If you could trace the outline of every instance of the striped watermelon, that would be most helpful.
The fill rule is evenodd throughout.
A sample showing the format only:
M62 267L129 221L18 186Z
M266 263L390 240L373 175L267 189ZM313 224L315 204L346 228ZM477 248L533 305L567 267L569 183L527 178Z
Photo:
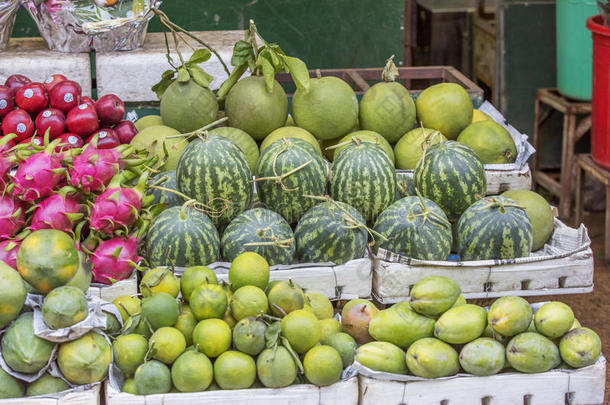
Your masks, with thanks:
M346 147L335 159L331 168L330 195L335 200L344 202L354 207L362 214L366 221L372 221L395 200L396 178L393 164L381 147L376 144L368 142L362 142L356 139L353 144Z
M396 193L395 200L399 200L405 197L410 196L415 196L416 194L414 181L413 177L404 172L396 172Z
M195 138L184 150L177 164L176 177L179 191L193 198L207 206L206 211L216 226L222 227L229 223L232 219L250 206L253 188L251 183L252 177L244 154L239 147L227 138L213 135Z
M167 209L160 214L151 224L146 238L146 258L151 267L173 264L175 266L185 267L210 264L219 260L220 242L218 232L212 222L207 215L196 209L185 204L181 207L177 206Z
M295 241L291 226L278 214L265 208L255 208L246 211L237 216L227 227L222 235L221 244L222 255L225 261L231 262L240 254L247 251L255 252L264 257L270 265L283 264L292 264L295 252Z
M377 237L377 246L402 255L423 260L447 260L452 246L452 227L446 216L440 207L431 200L414 196L408 196L393 203L380 215L374 225L373 230L387 238L387 242Z
M256 171L257 191L261 201L270 209L278 213L290 223L296 223L307 210L316 204L315 200L303 196L306 195L313 195L317 196L326 194L326 166L319 152L310 144L302 139L294 138L288 138L275 141L263 151L258 162Z
M162 203L167 204L167 207L180 206L185 202L184 199L175 193L168 191L153 188L149 188L148 194L154 196L154 204L158 204ZM149 186L157 186L177 191L176 172L173 170L159 173L150 179Z
M480 159L472 149L465 145L454 141L448 141L440 143L429 145L425 150L415 169L414 174L415 185L423 196L433 201L441 207L449 219L453 221L457 220L464 211L477 200L485 196L486 192L486 180L484 168Z
M347 204L330 199L315 206L306 212L297 225L295 232L295 236L297 247L297 258L301 263L333 262L337 264L341 264L353 259L363 258L367 244L367 232L364 226L364 217L354 208Z
M472 260L507 259L530 256L533 240L533 233L531 223L526 211L513 200L500 196L491 196L482 199L471 205L463 214L459 220L457 230L458 253L463 261Z

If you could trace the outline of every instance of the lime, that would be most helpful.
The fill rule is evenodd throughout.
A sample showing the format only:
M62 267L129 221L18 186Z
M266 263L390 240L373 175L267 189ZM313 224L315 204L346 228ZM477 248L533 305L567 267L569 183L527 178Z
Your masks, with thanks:
M197 348L198 351L213 359L228 350L231 344L231 338L232 336L231 329L227 323L219 319L206 319L199 322L194 328L192 337L193 343Z

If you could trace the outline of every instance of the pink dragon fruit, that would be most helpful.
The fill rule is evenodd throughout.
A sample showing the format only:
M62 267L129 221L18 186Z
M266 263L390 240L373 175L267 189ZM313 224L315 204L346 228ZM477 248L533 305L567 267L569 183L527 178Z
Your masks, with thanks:
M105 284L111 284L114 282L126 279L130 276L137 263L142 259L137 253L139 240L134 237L127 238L121 237L115 237L109 240L102 241L91 255L90 257L93 267L92 271L94 276L94 281Z
M69 173L70 183L86 192L102 192L121 167L120 161L121 153L114 149L97 149L92 146L88 146L80 155L74 158L72 169Z
M143 197L149 172L145 172L140 178L137 185L132 188L125 188L120 186L120 176L115 176L105 191L96 198L91 210L90 217L90 228L108 235L112 235L115 231L120 230L128 231L128 228L138 220L143 203Z
M54 140L44 151L35 154L29 157L24 161L20 163L13 179L14 189L13 188L14 195L19 197L25 201L32 201L49 196L65 176L65 168L62 167L61 156L52 153L57 145Z
M12 237L22 229L25 224L25 214L23 204L22 202L16 199L7 193L0 194L0 239L6 239Z
M36 207L32 217L31 230L48 229L53 229L60 230L64 232L71 233L77 221L83 218L83 208L75 199L68 197L64 194L54 194L41 201Z
M17 269L17 252L19 248L21 242L17 240L6 240L0 242L0 261L4 261L7 264L14 269Z

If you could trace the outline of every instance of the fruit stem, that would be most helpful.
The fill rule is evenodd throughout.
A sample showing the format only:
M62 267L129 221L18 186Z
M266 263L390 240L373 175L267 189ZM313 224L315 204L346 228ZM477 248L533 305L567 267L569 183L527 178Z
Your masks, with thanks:
M396 55L392 55L391 57L387 59L386 64L383 70L381 75L381 79L385 82L394 82L397 76L398 77L399 76L399 72L396 66L393 61L394 56Z
M223 117L194 131L182 134L174 135L166 137L165 139L169 139L185 137L191 136L193 135L212 128L228 120L228 117Z
M242 245L246 247L263 246L276 246L282 248L288 248L294 243L295 239L291 238L282 240L278 236L274 234L273 229L270 227L258 230L257 234L260 233L259 237L263 239L271 239L267 242L250 242Z
M299 171L307 166L312 163L313 160L310 160L287 172L280 175L278 175L276 168L277 160L280 155L288 150L290 143L283 138L284 143L282 149L277 152L274 156L273 163L273 168L274 176L271 176L256 178L250 182L254 182L271 180L275 180L275 182L281 186L282 190L287 191L296 191L300 187L297 187L290 189L286 187L284 183L284 179Z

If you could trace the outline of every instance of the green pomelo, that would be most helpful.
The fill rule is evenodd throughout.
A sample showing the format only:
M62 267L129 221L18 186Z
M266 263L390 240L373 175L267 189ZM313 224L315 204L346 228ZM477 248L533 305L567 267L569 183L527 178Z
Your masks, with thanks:
M185 82L175 81L166 89L161 98L160 107L160 113L164 124L177 130L181 133L191 132L203 127L217 119L219 106L214 94L210 89L201 87L191 79Z
M404 134L398 141L394 147L395 161L396 168L402 170L414 170L423 154L424 148L428 145L436 144L448 140L439 131L426 128L415 128Z
M403 134L413 128L415 122L416 112L415 104L408 90L402 84L395 82L382 82L374 85L367 90L360 101L359 116L360 127L363 129L374 131L382 135L388 142L393 143L397 141Z
M234 326L232 333L234 346L239 351L250 355L255 356L262 352L265 347L265 332L267 328L266 324L263 321L253 317L249 317L241 320Z
M308 381L317 386L327 386L335 383L339 381L343 370L341 357L337 351L333 347L325 345L320 345L314 347L305 354L303 361L304 374Z
M24 395L25 384L21 381L13 377L0 368L0 399L17 398L23 397Z
M515 296L506 296L498 299L490 306L487 317L489 323L494 331L504 336L511 337L528 330L533 318L532 308L525 299Z
M432 338L423 338L413 343L409 348L406 354L406 364L410 372L417 376L425 378L436 378L454 375L458 373L460 366L457 353L453 347L446 343L438 339Z
M501 164L512 163L516 160L517 154L516 146L512 137L508 131L502 126L494 121L486 120L482 120L471 124L461 131L456 140L465 144L474 150L484 164Z
M487 324L487 313L482 307L471 304L467 304L451 308L441 315L435 324L434 331L434 336L450 344L464 344L476 339L481 336Z
M213 379L213 366L210 360L205 354L194 351L187 351L177 358L171 368L171 375L173 384L176 389L181 392L198 392L206 390L210 385Z
M413 310L424 315L433 317L438 316L452 307L458 298L461 292L459 285L454 281L448 278L441 276L431 276L423 279L416 283L410 292L410 304Z
M44 322L52 329L59 329L69 327L85 319L88 314L88 307L87 300L83 291L75 287L65 286L54 288L45 298L42 307L42 313Z
M311 133L304 129L299 127L293 126L284 126L273 131L267 136L265 138L261 144L260 150L262 155L263 151L273 143L281 139L294 138L298 138L303 140L307 142L313 146L321 155L322 153L319 142Z
M163 125L163 121L160 115L149 115L139 118L134 124L135 126L138 131L139 132L151 126L156 125Z
M591 329L582 327L578 327L565 334L560 340L559 347L561 358L572 367L579 368L588 366L595 363L601 354L601 341L598 335Z
M182 152L188 144L184 137L173 138L167 139L168 137L181 134L180 132L168 126L160 125L153 125L141 131L130 141L130 145L134 146L137 150L148 150L151 155L155 155L162 161L165 157L164 144L167 151L167 160L160 170L164 171L175 170L177 166L178 160Z
M70 387L65 381L58 377L54 377L47 373L45 373L38 379L28 384L25 394L26 397L50 394L61 392L70 389Z
M292 114L297 125L313 134L317 139L326 140L341 137L349 133L356 124L358 119L358 101L353 90L346 82L339 78L330 76L310 80L310 87L307 92L297 88L292 101Z
M231 89L227 95L225 103L225 111L229 119L228 123L230 127L236 127L246 132L256 140L261 140L277 128L284 126L288 113L288 99L282 87L278 82L274 80L272 90L268 91L263 76L251 76L239 80Z
M223 389L242 389L249 388L255 382L256 376L256 363L252 357L243 353L235 351L227 351L218 357L214 364L214 377L217 384Z
M172 389L172 384L170 370L165 364L155 360L151 360L138 367L135 373L134 380L136 389L139 395L148 395L168 393Z
M19 315L26 299L26 291L24 282L19 273L2 261L0 261L0 330L5 327Z
M555 344L546 337L538 333L526 332L518 335L511 339L506 348L506 354L507 360L510 366L519 371L525 373L543 373L559 365L561 361L559 350Z
M479 376L487 376L496 374L504 368L505 364L505 349L503 345L494 339L482 337L475 340L465 345L460 352L459 357L460 364L465 371L471 374Z
M144 363L146 354L148 350L148 341L141 334L131 333L132 334L121 335L116 338L113 343L113 359L114 363L123 373L127 377L133 376L137 368Z
M321 337L321 330L319 320L310 312L301 309L293 311L284 317L281 322L281 331L283 336L287 339L291 346L297 353L301 354L305 353L319 342Z
M73 384L80 385L97 383L103 380L107 375L109 367L112 363L113 359L111 345L107 342L106 337L99 333L92 331L79 338L78 339L60 344L57 356L57 363L61 372L67 380Z
M347 333L339 332L328 337L320 343L333 347L340 354L342 361L343 367L345 368L353 363L357 345L356 341L349 335Z
M463 87L455 83L440 83L429 87L422 92L416 100L417 122L421 122L425 128L429 128L438 130L449 139L455 140L461 131L472 122L473 110L473 106L470 97Z
M259 148L255 140L250 135L238 128L230 127L220 127L209 131L209 134L227 138L234 142L243 152L251 172L254 173L259 156ZM261 146L261 150L263 149L264 141Z
M278 346L274 349L266 349L260 353L256 361L258 378L265 387L274 388L280 388L285 387L293 383L296 378L297 370L294 360L286 348L282 346Z
M1 352L5 362L13 370L22 373L32 374L36 373L44 367L48 362L51 356L54 345L53 343L42 339L34 335L33 322L33 312L27 312L18 317L8 328L2 337L1 346Z
M133 378L127 378L124 382L121 392L136 395L138 395L137 388L135 384L135 379Z
M378 133L370 130L359 130L350 133L346 135L337 142L337 145L347 143L355 138L363 142L375 143L375 144L379 145L388 156L393 164L395 163L395 155L391 145L385 138ZM342 150L344 150L350 144L345 144L347 145L340 146L335 149L332 158L338 157Z
M502 196L512 199L525 208L525 211L530 219L532 225L533 235L532 251L541 250L552 235L554 227L554 216L551 208L548 202L540 195L534 191L526 190L510 190L502 193Z
M359 347L356 351L355 360L359 363L368 368L375 371L397 374L407 374L408 370L405 361L405 352L397 346L388 342L370 342Z

